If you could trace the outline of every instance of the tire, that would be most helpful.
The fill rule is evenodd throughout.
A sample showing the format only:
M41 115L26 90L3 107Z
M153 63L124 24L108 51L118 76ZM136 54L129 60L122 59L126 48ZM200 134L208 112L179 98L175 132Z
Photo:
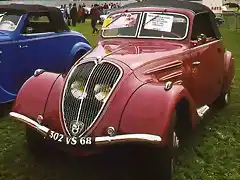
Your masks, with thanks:
M35 131L32 129L28 127L27 126L25 131L26 135L26 138L27 142L28 150L35 155L35 156L40 157L45 154L46 148L45 150L46 146L46 142L45 142L43 137Z
M230 91L226 91L228 92L222 92L215 102L214 103L213 105L217 108L221 109L222 108L223 108L229 104L230 100Z
M135 172L135 178L138 179L160 180L172 180L175 167L175 159L177 151L179 145L179 141L177 135L175 131L176 113L174 113L173 116L168 132L168 136L167 145L163 147L159 146L155 146L144 149L143 148L135 150L136 154L138 154L136 158L135 159L135 164L138 168L137 172Z
M49 154L51 149L48 145L47 141L41 135L31 128L30 127L26 127L25 131L26 135L26 137L28 149L34 156L40 158Z

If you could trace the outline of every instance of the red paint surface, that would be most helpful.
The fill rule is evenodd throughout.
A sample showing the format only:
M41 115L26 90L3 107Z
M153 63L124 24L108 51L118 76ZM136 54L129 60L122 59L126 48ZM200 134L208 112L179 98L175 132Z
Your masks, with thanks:
M219 95L222 89L229 89L234 73L234 66L231 53L224 50L221 40L209 39L209 43L195 47L194 43L189 40L193 18L193 14L189 11L172 9L168 11L183 13L189 17L190 21L189 35L185 40L179 41L170 40L150 39L119 38L105 39L100 40L97 47L81 62L86 61L87 58L107 55L109 51L114 53L107 56L106 60L114 62L121 66L124 71L123 77L116 88L109 100L101 115L89 132L89 134L96 136L101 136L106 135L106 128L112 126L116 128L119 134L132 133L146 133L160 135L165 143L170 117L177 103L183 98L187 99L190 105L190 115L192 123L192 127L194 128L198 119L196 108L205 104L211 104ZM38 77L29 79L20 91L17 98L13 111L35 118L39 114L44 113L45 122L48 126L56 131L63 132L64 130L61 121L61 113L60 109L61 95L64 84L64 77L57 78L58 74L44 73ZM170 91L164 91L164 83L170 81L176 83ZM201 61L200 65L195 67L191 64L195 61ZM156 10L156 8L145 8L149 10ZM135 9L137 11L143 9Z

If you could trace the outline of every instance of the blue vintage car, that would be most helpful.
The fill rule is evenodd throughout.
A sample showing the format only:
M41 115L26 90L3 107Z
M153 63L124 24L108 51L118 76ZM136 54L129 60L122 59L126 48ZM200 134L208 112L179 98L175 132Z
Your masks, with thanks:
M4 103L14 101L16 95L23 84L29 77L33 75L36 69L43 69L50 72L63 73L68 71L75 62L77 60L84 54L91 49L91 47L87 39L81 34L77 32L71 31L64 21L61 11L55 7L49 7L38 5L10 4L12 5L0 5L0 83L0 105Z

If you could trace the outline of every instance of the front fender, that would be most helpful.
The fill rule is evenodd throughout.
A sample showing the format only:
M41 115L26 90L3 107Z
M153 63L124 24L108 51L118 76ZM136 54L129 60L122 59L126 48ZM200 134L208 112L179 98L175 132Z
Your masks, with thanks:
M26 116L33 119L36 119L38 115L43 115L45 108L47 100L48 100L49 94L55 82L60 75L55 73L44 72L44 73L36 77L33 76L28 79L21 88L18 94L12 110L12 111Z
M15 97L16 99L16 94L13 94L7 91L2 87L0 85L0 104L7 103L13 101L14 101Z
M162 139L164 144L166 141L166 133L167 133L172 113L175 108L177 103L183 98L189 101L190 113L191 111L190 117L193 123L191 124L194 126L197 119L196 107L194 103L187 90L181 85L174 85L169 91L165 91L163 85L145 84L136 91L132 96L127 104L123 113L120 125L119 131L122 133L143 133L148 134L159 135Z
M72 48L70 52L70 59L73 60L74 60L75 57L78 52L86 52L90 50L91 49L93 48L88 44L84 42L79 42L75 44Z
M226 51L224 55L224 69L223 86L223 91L226 92L230 87L235 74L235 68L234 59L231 52L230 51Z

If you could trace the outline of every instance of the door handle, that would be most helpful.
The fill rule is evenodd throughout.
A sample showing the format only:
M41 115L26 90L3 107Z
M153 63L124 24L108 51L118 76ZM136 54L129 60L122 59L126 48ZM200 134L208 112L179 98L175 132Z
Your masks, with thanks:
M19 45L19 48L27 48L29 46L25 45Z
M196 66L200 64L200 61L195 61L191 64L195 66Z

